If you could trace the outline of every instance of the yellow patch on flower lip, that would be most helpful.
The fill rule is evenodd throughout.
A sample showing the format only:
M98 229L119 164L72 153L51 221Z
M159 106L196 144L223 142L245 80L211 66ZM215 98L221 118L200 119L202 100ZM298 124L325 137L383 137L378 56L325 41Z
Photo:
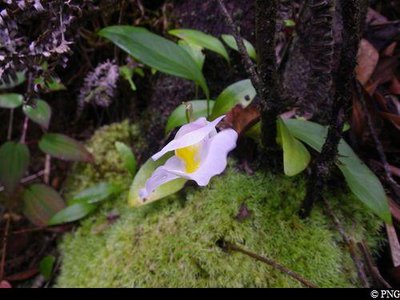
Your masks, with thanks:
M175 155L183 161L185 165L186 170L186 173L192 173L196 171L200 166L200 162L199 151L200 148L198 144L197 145L193 145L175 150Z

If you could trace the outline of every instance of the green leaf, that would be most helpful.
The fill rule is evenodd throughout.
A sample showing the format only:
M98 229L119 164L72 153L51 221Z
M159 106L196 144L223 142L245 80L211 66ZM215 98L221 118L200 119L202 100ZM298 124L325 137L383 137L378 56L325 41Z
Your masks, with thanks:
M146 182L150 177L156 168L164 164L172 155L171 153L170 155L166 155L158 160L154 161L150 158L140 169L136 175L134 180L131 186L129 196L129 205L134 206L139 206L151 203L166 197L175 193L182 189L187 181L188 180L179 178L164 184L158 187L146 200L146 202L142 201L139 196L139 191L144 187Z
M74 161L93 162L93 157L83 145L77 141L67 136L60 134L54 134L48 133L43 135L39 143L39 148L45 153L57 158L69 161Z
M215 104L211 114L211 118L212 120L228 112L235 106L238 104L240 104L244 107L248 106L252 101L256 95L256 92L250 80L249 79L243 80L235 83L226 88L218 97L215 102Z
M42 184L35 184L30 186L24 191L23 198L23 213L31 222L37 226L42 227L46 226L51 218L58 212L65 207L64 201L58 193L52 188L46 185Z
M73 222L81 219L85 217L94 211L97 207L96 205L88 203L77 203L70 206L68 206L59 212L51 218L48 224L50 226L59 225L61 224Z
M202 47L195 45L196 44L189 43L183 40L180 40L178 43L193 59L201 70L202 69L205 61L205 55L202 50Z
M40 262L39 266L39 270L41 274L47 281L50 280L53 272L54 266L56 259L55 257L50 255L43 258Z
M221 37L224 42L231 48L236 51L239 51L237 43L233 35L222 35ZM257 60L257 56L256 51L253 45L248 41L244 39L243 39L248 55L249 53L250 58L254 60L255 61Z
M166 127L166 134L172 130L177 127L181 126L187 123L186 112L185 104L181 104L172 112L168 119ZM187 102L192 105L193 111L193 119L197 119L201 117L207 117L207 100L193 100ZM210 106L210 110L212 111L215 101L210 100L209 104Z
M36 101L34 106L26 105L23 106L23 110L25 115L32 121L38 124L43 128L47 130L48 128L51 117L52 112L50 107L45 101L38 99Z
M122 192L121 187L110 183L103 182L88 188L80 192L76 195L70 200L68 201L68 205L80 203L86 203L93 204L98 203L118 194Z
M209 50L214 52L220 55L225 58L228 63L230 62L228 54L222 42L217 38L213 36L197 30L189 29L176 29L168 31L168 33L181 39L187 42Z
M24 144L21 144L13 142L7 142L0 147L0 183L4 186L6 193L12 193L18 185L20 181L25 173L28 167L30 159L30 155L28 147Z
M120 155L122 159L124 166L129 172L133 177L136 173L137 169L137 164L135 156L132 151L130 147L129 147L125 144L120 142L116 142L115 144L116 148Z
M281 145L283 149L284 167L284 171L287 176L294 176L302 172L308 166L311 159L310 153L303 144L292 135L281 118L278 118L277 123L277 128L279 140Z
M13 109L17 108L23 104L23 99L24 99L22 95L13 93L7 93L9 94L4 94L0 95L0 108Z
M132 90L132 91L136 91L136 86L132 79L134 73L134 69L129 67L127 65L119 67L119 72L122 77L123 78L128 81Z
M175 43L153 33L144 28L131 26L112 26L102 29L98 34L110 40L126 52L150 67L162 72L187 79L194 81L201 87L208 98L209 92L205 79L200 69L190 55L183 49Z
M17 72L17 77L15 80L11 80L9 83L5 83L4 80L0 85L0 90L9 89L11 89L25 82L26 78L24 73L22 72Z
M386 195L381 183L377 177L357 156L348 144L342 139L339 146L338 166L344 176L349 187L353 194L378 216L388 223L392 223L391 215ZM320 152L327 136L328 128L315 123L307 121L290 119L284 121L291 133L297 138L306 143L313 148Z

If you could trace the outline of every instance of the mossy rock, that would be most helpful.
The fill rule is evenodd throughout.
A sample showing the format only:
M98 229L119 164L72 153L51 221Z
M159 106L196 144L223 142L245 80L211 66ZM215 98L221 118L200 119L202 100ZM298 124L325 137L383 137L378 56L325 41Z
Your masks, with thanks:
M297 213L305 192L305 180L301 177L291 178L259 172L252 176L241 173L231 164L225 174L214 179L207 188L187 187L184 192L141 208L129 208L127 202L127 192L103 205L94 215L84 220L76 231L66 235L60 245L62 257L61 271L57 281L58 287L302 287L301 283L273 268L241 253L224 251L216 245L220 238L235 243L248 250L273 259L289 268L320 287L356 287L360 285L353 262L337 231L318 205L308 220L301 220ZM378 251L381 240L379 236L381 222L370 213L351 196L343 194L327 197L349 235L356 241L366 240L373 251ZM82 188L95 183L101 179L91 166L76 168L79 173L71 175L67 189L71 193L78 192ZM130 179L122 169L120 172L104 172L101 177L124 182L128 191ZM102 138L97 134L89 144L101 152L105 144L96 143L103 139L107 131L114 132L112 127L102 131ZM110 212L120 214L119 220L112 224L106 219ZM238 218L238 212L245 206L249 210ZM112 159L112 170L121 167Z

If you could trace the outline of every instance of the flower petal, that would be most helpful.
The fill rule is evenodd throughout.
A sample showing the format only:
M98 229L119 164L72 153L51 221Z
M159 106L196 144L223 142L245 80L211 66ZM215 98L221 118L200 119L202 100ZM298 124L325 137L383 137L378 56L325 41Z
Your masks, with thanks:
M173 151L177 149L187 147L198 143L207 137L207 136L214 131L216 126L225 116L222 116L211 122L208 122L205 126L199 127L200 122L204 122L205 118L201 118L194 122L186 125L181 130L181 134L177 135L174 140L169 143L159 152L152 156L152 159L156 161L168 152ZM183 133L185 134L181 135Z
M162 166L158 167L153 173L151 177L147 180L144 188L139 191L139 198L145 199L160 186L166 183L181 177L175 173L172 173L168 170L173 170L177 172L183 172L184 167L181 161L177 157L173 156Z
M180 177L196 181L199 186L206 186L210 180L213 176L221 174L225 169L227 165L227 159L228 153L236 147L236 143L238 136L237 132L232 129L227 129L220 132L213 137L208 141L207 149L206 150L207 152L202 161L199 168L196 172L192 173L186 173L182 170L168 168L168 172L172 173Z

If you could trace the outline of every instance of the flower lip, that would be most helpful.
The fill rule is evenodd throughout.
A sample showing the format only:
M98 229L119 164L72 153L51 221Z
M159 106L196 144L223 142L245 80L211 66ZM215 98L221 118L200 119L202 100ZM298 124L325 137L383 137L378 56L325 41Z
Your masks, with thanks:
M234 129L225 129L217 133L215 126L225 116L222 116L212 122L208 122L205 118L201 118L191 123L185 125L179 130L174 139L158 153L153 156L153 160L156 160L168 152L175 151L174 155L166 161L164 165L157 168L152 175L147 181L144 188L139 191L139 197L143 203L159 186L179 178L183 178L189 180L193 180L200 186L206 186L212 177L221 174L225 169L227 165L227 159L229 152L233 150L236 146L238 134Z
M183 126L177 134L174 140L169 143L159 152L152 156L152 160L156 161L168 152L194 145L200 142L208 136L215 129L216 125L226 116L222 116L207 124L207 120L204 118L200 118L196 121ZM206 124L202 126L201 124Z

